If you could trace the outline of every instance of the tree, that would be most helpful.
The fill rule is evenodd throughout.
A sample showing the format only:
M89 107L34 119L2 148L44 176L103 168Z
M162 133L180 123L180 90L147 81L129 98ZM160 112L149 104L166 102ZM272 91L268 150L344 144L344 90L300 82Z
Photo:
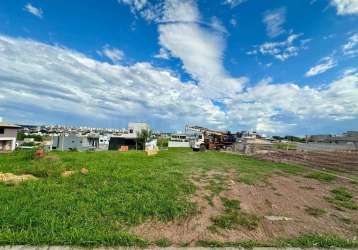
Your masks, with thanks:
M143 149L145 149L145 144L146 144L148 140L152 138L152 132L153 131L149 130L142 129L140 133L137 135L137 139L139 143L143 145Z

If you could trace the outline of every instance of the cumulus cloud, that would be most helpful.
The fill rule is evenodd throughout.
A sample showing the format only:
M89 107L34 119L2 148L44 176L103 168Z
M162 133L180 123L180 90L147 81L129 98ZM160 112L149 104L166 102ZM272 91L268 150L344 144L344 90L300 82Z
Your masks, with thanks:
M67 116L72 115L89 118L94 116L99 120L134 120L138 117L144 117L148 119L156 119L166 126L180 128L187 123L206 123L216 127L225 121L225 114L212 104L211 100L203 96L198 86L188 82L184 83L168 71L156 68L147 63L137 63L130 66L112 65L94 60L74 51L29 40L12 38L0 35L0 84L1 90L0 107L6 107L6 114L24 114L29 107L33 110L44 110L55 116L64 112Z
M354 33L356 34L351 35L346 43L342 46L342 50L344 55L351 56L353 57L358 55L358 33Z
M34 6L29 3L24 6L24 10L35 16L39 18L43 18L43 12L41 8L34 7Z
M253 50L247 52L248 55L258 55L256 54L268 55L272 56L277 59L281 61L284 61L291 57L297 56L299 52L301 50L306 48L306 44L310 41L307 39L299 40L297 39L304 35L302 34L292 34L288 36L286 40L279 42L266 42L258 46L254 46Z
M281 8L269 11L268 11L264 13L263 21L266 26L266 30L267 34L270 38L273 38L285 33L285 29L283 27L284 22L285 24L286 9L284 8Z
M294 83L288 83L276 84L272 83L272 79L265 79L255 86L248 89L227 103L227 104L233 107L227 113L231 123L244 124L248 127L254 128L259 131L270 133L279 133L284 131L288 131L294 127L298 127L305 129L314 121L323 121L327 123L349 119L357 119L358 115L358 103L355 101L358 97L358 74L351 74L343 77L329 84L322 88L312 88L308 86L301 87Z
M226 71L223 65L223 56L226 45L226 41L225 37L227 33L226 29L218 18L212 17L209 23L203 21L197 6L196 0L167 0L165 1L160 1L155 4L148 4L138 12L143 17L148 20L144 13L154 13L150 20L158 24L159 40L159 44L162 48L155 57L165 59L172 57L180 59L183 64L183 69L192 76L192 77L200 86L203 89L214 98L223 98L234 94L242 89L244 82L248 81L245 77L237 78L232 78ZM126 3L133 7L133 4Z
M170 58L170 54L169 51L163 48L160 48L159 53L154 56L155 58L167 60Z
M225 0L223 3L226 5L228 5L232 8L233 8L247 1L248 0Z
M97 51L97 53L108 58L109 59L114 63L118 63L120 61L124 58L124 53L123 51L116 48L112 48L108 45L105 45L102 49L101 51Z
M200 15L194 1L184 1L172 0L166 2L163 14L166 23L160 23L158 28L159 32L159 42L162 47L169 51L172 56L180 59L183 63L183 67L199 84L201 88L214 98L223 98L234 94L241 91L243 84L247 79L241 78L235 79L229 76L223 65L223 55L225 48L225 42L224 33L222 28L217 28L213 31L212 26L221 27L221 23L216 18L212 21L217 24L208 27L200 25Z
M320 60L319 64L309 69L305 74L306 77L311 77L316 75L321 74L334 67L337 65L333 58L329 56L330 57L325 57Z
M243 89L235 94L221 99L224 110L213 103L213 98L202 85L189 81L183 82L168 70L157 68L148 63L137 63L129 66L115 65L97 61L75 51L30 40L0 36L0 50L2 55L0 59L0 111L25 120L36 121L41 113L55 117L56 121L65 116L81 117L83 121L95 117L96 121L126 121L135 120L139 118L157 122L167 129L180 129L187 123L204 125L215 128L242 129L253 129L267 133L284 133L296 127L301 128L318 120L327 123L349 119L358 119L358 74L353 71L348 72L339 79L321 88L302 87L294 83L274 83L272 79L266 79Z
M331 0L331 5L335 7L338 15L351 15L358 14L358 1L356 0Z

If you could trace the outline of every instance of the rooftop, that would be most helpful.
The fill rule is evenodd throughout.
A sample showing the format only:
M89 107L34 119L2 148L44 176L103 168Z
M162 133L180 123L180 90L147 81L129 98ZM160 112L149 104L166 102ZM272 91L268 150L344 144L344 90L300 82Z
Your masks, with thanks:
M5 128L20 128L20 126L8 123L9 122L2 121L4 122L0 122L0 127Z

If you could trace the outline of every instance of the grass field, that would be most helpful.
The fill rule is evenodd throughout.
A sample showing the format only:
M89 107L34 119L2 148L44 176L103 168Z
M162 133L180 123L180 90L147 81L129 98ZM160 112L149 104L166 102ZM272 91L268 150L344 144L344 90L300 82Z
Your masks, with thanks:
M126 245L145 246L149 244L170 245L164 238L156 243L129 232L131 228L151 220L165 222L184 218L200 212L197 204L190 199L195 193L197 188L190 179L193 174L204 174L209 171L216 171L236 170L238 182L249 184L264 183L268 176L278 172L289 175L301 174L305 170L301 167L256 160L247 157L216 152L197 153L186 149L162 151L156 156L148 157L142 152L53 152L41 159L33 159L31 152L18 152L0 155L0 173L31 174L39 178L38 180L24 182L18 185L7 185L0 182L0 245L12 244L49 245ZM306 241L302 239L286 241L289 246L291 242L303 242L307 245L312 245L318 242L327 242L327 238L309 235ZM339 239L333 241L330 235L330 245L345 246L356 246L356 242ZM64 177L60 174L67 170L77 171L73 176ZM80 168L88 168L89 174L80 174ZM201 240L197 245L215 244Z

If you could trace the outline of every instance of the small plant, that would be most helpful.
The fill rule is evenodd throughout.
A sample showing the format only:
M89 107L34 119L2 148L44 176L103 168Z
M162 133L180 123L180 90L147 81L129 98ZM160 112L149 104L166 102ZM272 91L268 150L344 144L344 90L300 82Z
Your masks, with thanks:
M239 224L238 213L237 211L231 211L229 212L225 212L225 213L214 218L212 218L213 224L215 226L225 229L232 229L236 227Z
M155 242L156 245L160 247L167 247L171 245L171 243L168 239L164 238L163 238L161 239L160 239L156 241Z
M321 216L327 212L323 209L310 207L307 206L305 209L305 212L309 214L310 215L317 217Z
M238 200L232 200L222 197L221 198L221 199L225 208L228 209L235 210L239 210L240 208L240 201Z
M182 247L188 247L190 244L190 242L185 241L181 241L179 245Z
M236 226L242 226L250 230L251 230L255 229L258 225L259 221L259 217L257 217L257 216L240 211L240 204L239 200L232 200L225 198L222 197L221 199L225 208L225 209L224 213L216 217L212 218L213 224L213 226L225 229L233 229L238 227Z
M260 219L256 215L240 212L238 215L238 224L247 228L247 229L252 230L256 229L259 223Z
M346 187L340 187L332 190L331 189L331 193L332 195L330 197L326 197L327 201L328 201L334 205L339 209L344 208L355 210L358 209L358 207L356 203L352 200L353 196Z
M308 178L315 179L322 182L330 182L336 179L336 177L330 174L325 173L321 172L314 172L305 176Z

